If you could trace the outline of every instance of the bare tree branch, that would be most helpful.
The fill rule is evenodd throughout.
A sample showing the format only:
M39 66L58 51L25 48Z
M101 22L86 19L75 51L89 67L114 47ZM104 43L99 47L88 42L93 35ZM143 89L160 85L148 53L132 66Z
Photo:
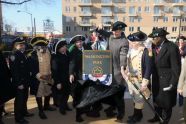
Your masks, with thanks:
M0 3L8 4L13 5L19 5L23 4L27 2L30 2L32 0L25 0L21 2L11 2L0 0Z

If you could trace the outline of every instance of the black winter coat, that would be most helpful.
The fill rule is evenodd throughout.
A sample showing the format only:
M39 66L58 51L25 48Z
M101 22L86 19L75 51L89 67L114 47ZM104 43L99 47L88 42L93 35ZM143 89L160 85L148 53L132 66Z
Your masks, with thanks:
M154 102L160 107L165 108L170 108L176 105L177 90L177 86L180 73L181 69L181 58L180 56L178 47L173 43L167 40L166 40L163 45L158 55L156 54L155 49L153 49L153 53L154 57L153 56L154 64L152 78L152 90ZM173 88L169 91L163 91L163 88L169 87L172 83Z
M0 75L0 105L9 100L14 97L15 97L15 93L16 89L12 84L10 78L11 80L11 74L6 62L6 61L1 51L0 53L0 72L1 70Z
M52 76L54 80L55 85L60 84L62 84L62 86L66 84L64 83L69 83L69 65L70 59L68 51L66 54L59 54L61 53L53 54L52 57Z
M11 73L12 75L12 81L14 86L15 84L15 87L17 87L21 85L24 85L24 87L28 87L30 82L30 78L29 63L28 59L25 54L20 51L16 50L18 51L14 51L12 55L10 57L10 61L9 61Z

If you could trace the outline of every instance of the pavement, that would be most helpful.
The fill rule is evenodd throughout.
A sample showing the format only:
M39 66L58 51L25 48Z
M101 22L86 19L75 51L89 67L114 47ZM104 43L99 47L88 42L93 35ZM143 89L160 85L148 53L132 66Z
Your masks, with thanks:
M61 115L58 110L51 112L46 111L46 116L47 114L48 118L47 120L41 120L38 116L38 111L34 96L30 96L28 101L27 103L28 107L28 111L35 114L34 117L27 118L25 119L29 120L30 124L79 124L76 122L75 121L75 109L72 110L74 111L68 112L67 111L67 115ZM80 124L127 124L126 122L129 115L132 115L133 111L133 104L132 100L128 94L126 97L125 95L125 118L124 118L122 123L116 122L116 118L108 118L106 117L104 112L102 110L101 113L101 117L97 118L91 118L84 115L83 116L83 117L85 121L83 123L78 123ZM184 124L183 121L184 120L180 120L182 117L182 107L175 106L173 109L173 112L172 117L170 121L170 124ZM10 113L9 114L3 118L5 124L15 124L13 112L13 99L6 104L6 111ZM152 111L150 109L146 103L143 112L143 119L137 124L148 124L147 120L153 117L154 116ZM70 98L69 103L70 106L73 106L71 105L72 101L72 98ZM107 105L104 105L104 109L106 106ZM52 105L52 101L51 99L51 103ZM153 124L157 124L159 123L155 123Z

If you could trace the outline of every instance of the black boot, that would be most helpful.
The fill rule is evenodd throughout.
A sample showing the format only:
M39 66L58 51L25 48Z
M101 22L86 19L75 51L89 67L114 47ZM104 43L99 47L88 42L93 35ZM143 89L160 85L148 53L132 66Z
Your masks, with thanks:
M159 117L158 117L156 114L153 118L148 120L149 123L155 123L160 121Z
M44 98L44 110L53 111L54 111L56 110L57 109L51 106L50 105L50 96L48 96Z
M105 112L107 117L110 118L116 116L117 113L113 111L116 109L116 108L112 106L109 106L108 108L103 111Z
M142 110L143 109L134 109L134 114L132 116L131 115L127 121L127 123L132 124L139 122L140 122L143 117Z
M128 116L128 118L129 120L133 118L135 117L133 116L135 116L137 111L136 110L134 107L133 115Z
M42 119L47 119L47 117L44 112L42 102L42 98L40 97L36 97L36 99L39 111L39 117Z

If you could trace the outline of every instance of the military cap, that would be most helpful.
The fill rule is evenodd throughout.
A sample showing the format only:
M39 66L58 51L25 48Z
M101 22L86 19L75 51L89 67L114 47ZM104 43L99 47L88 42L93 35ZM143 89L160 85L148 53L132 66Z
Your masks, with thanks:
M71 44L73 44L77 41L85 41L85 37L82 35L75 35L75 36L71 38L70 43Z
M130 41L145 41L147 39L147 35L143 32L142 31L138 31L138 32L131 34L127 37Z
M53 50L56 55L57 50L58 50L62 47L66 45L67 45L67 41L64 39L61 40L54 44L53 49Z
M13 44L14 46L18 44L24 44L25 42L24 38L20 37L17 37L13 42Z
M48 40L46 38L42 37L36 37L32 39L31 39L30 43L33 47L36 46L47 46L48 44Z
M169 34L167 31L162 28L153 28L152 33L147 36L151 38L157 37L164 36L165 36Z
M116 22L112 25L112 31L121 30L122 30L126 27L128 26L124 23L120 21L118 21Z

